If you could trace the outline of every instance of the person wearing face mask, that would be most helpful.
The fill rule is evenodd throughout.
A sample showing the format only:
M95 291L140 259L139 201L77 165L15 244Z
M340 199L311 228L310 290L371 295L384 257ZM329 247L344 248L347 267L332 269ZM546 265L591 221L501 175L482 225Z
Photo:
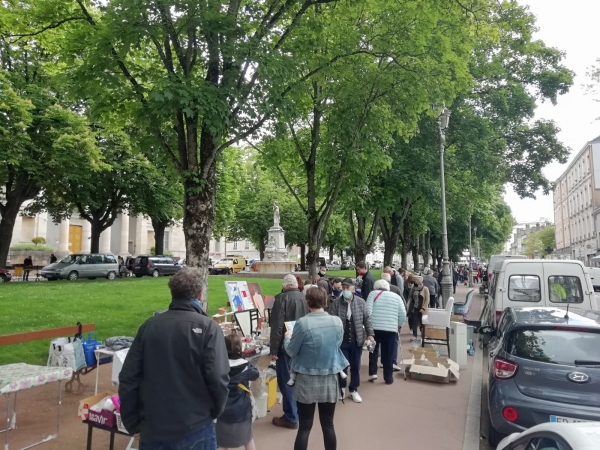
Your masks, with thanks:
M408 283L412 286L409 295L407 309L409 315L410 327L413 333L415 339L422 323L422 316L427 314L430 300L430 294L428 288L424 286L422 277L411 274L408 278Z
M119 375L119 395L121 403L121 416L124 424L131 433L140 433L141 449L191 448L197 442L204 442L204 449L217 450L214 420L224 412L229 393L228 389L230 366L224 337L219 325L206 315L204 303L198 300L202 295L202 275L197 268L184 268L171 277L168 283L172 298L168 311L150 318L140 327Z
M323 265L321 265L318 273L319 279L317 283L319 287L322 287L327 292L328 296L332 294L333 289L331 281L326 275L327 271L327 267Z
M366 339L374 342L374 333L366 306L365 300L354 294L355 288L355 282L352 278L347 278L342 281L342 295L334 299L330 306L328 311L330 315L339 317L344 325L344 332L341 347L342 352L348 361L350 365L349 397L356 403L361 403L362 399L358 392L360 384L360 373L362 350ZM342 392L341 399L345 396L346 379L341 381L341 388Z
M327 310L334 300L342 295L342 279L338 278L337 278L333 280L332 287L332 293L328 296L326 306Z

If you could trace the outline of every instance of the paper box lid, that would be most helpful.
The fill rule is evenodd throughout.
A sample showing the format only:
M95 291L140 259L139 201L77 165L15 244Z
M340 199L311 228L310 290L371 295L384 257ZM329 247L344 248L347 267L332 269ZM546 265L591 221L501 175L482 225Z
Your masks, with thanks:
M430 375L439 377L443 378L448 376L448 370L445 366L440 363L432 363L433 365L432 367L427 360L416 360L409 370L412 373L424 375Z
M89 408L100 402L103 398L111 396L116 394L109 392L103 392L91 397L86 398L79 401L78 412L78 418L81 420L88 420Z
M459 372L460 368L459 364L448 358L441 357L443 358L429 358L429 361L434 364L440 364L447 368L452 375L454 379L459 380Z

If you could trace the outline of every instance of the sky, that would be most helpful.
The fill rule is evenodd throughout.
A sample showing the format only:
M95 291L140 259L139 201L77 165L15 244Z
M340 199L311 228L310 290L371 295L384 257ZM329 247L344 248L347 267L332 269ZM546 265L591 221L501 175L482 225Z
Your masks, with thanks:
M595 102L592 96L586 94L585 85L591 81L586 77L586 72L600 57L600 48L597 44L597 30L600 13L600 0L518 0L521 4L529 6L530 10L537 18L537 26L539 30L535 37L545 42L547 46L555 47L567 53L563 63L576 74L574 84L568 94L559 97L556 107L548 102L539 105L536 117L553 120L561 130L559 138L571 151L569 163L588 141L600 136L600 122L595 119L600 116L600 103ZM552 194L544 196L540 190L535 199L520 199L514 192L511 187L507 185L505 199L512 209L512 214L519 223L536 221L544 217L554 223L553 203ZM552 163L545 168L544 173L551 181L555 181L564 171L569 164Z

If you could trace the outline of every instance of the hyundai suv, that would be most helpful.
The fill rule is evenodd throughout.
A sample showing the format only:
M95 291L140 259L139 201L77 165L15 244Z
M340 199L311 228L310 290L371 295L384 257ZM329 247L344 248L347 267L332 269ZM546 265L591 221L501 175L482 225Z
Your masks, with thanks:
M174 261L170 256L154 255L136 256L132 271L135 276L139 278L145 275L154 277L158 277L161 275L171 275L179 271L184 266Z
M550 307L535 307L515 308L509 307L504 310L496 330L484 326L480 331L484 334L491 334L492 338L488 346L490 358L488 390L489 420L489 442L494 447L507 435L520 432L539 424L549 422L568 423L594 421L600 421L600 314L573 308L569 310Z

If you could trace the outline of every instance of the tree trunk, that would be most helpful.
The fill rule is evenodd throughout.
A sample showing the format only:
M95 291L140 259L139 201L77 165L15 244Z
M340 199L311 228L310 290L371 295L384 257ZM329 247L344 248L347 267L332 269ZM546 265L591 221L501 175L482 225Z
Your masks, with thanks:
M261 238L259 242L259 257L261 261L264 260L265 244L265 243L264 239Z
M301 244L300 247L300 257L301 255L300 267L302 271L306 271L306 246L305 244Z
M199 173L193 174L184 181L184 208L183 227L186 243L186 257L188 266L200 268L200 282L203 288L201 298L208 308L208 294L207 290L209 267L209 251L215 215L215 205L216 183L215 168L213 164L208 171L206 179L202 180Z
M334 260L334 245L330 245L329 248L329 260L332 261Z
M165 230L168 224L168 221L161 221L157 219L151 217L151 220L154 232L155 245L154 243L155 250L154 255L164 255L164 242Z
M422 247L423 262L424 266L430 265L429 264L429 258L430 260L429 250L427 244L427 237L429 233L429 232L423 235L423 249Z
M100 238L101 234L104 230L101 225L99 220L95 219L90 221L91 225L90 249L91 253L100 253ZM144 249L140 251L146 251Z
M418 271L419 267L419 254L418 245L418 241L417 239L416 243L411 246L411 250L413 261L413 266L415 271Z
M403 245L401 249L401 267L406 269L408 266L408 251L407 247Z
M5 269L13 234L15 222L19 213L21 203L16 199L8 199L5 206L3 208L3 213L0 219L0 267Z
M350 215L350 225L353 244L353 252L356 263L362 262L366 262L366 257L368 253L372 251L376 236L376 232L379 220L379 211L376 211L373 221L371 225L371 229L367 232L367 218L354 213L351 210ZM354 225L354 218L353 214L356 216L356 229Z

